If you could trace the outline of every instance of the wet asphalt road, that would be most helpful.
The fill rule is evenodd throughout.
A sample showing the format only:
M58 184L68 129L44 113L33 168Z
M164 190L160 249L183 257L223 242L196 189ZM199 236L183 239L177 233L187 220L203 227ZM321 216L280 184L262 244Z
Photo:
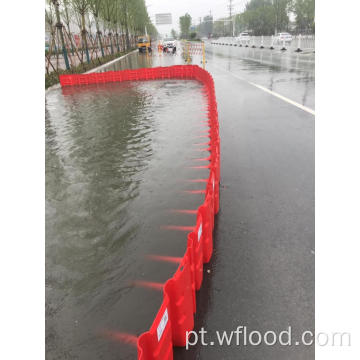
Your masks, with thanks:
M280 85L275 91L312 108L314 104L314 70L307 65L298 71L289 66L270 66L260 62L218 55L209 51L207 68L214 77L218 105L221 141L221 189L220 208L215 233L215 251L211 262L205 270L205 282L198 295L199 311L196 321L197 329L203 328L209 332L206 342L215 341L214 345L202 346L198 345L187 351L179 350L176 359L314 359L314 348L295 344L306 330L314 331L315 280L314 237L314 116L251 85L246 80L263 84L269 88L275 78ZM233 343L230 347L217 345L215 331L234 330L239 326L246 326L248 331L257 330L263 334L269 330L280 332L292 326L293 346L237 346ZM246 81L234 76L240 74Z
M261 59L257 52L235 55L227 50L207 49L207 69L214 77L218 105L221 141L221 188L220 211L216 220L214 256L205 269L203 286L198 294L198 312L196 316L196 329L203 328L209 332L208 340L216 342L215 331L233 331L238 326L247 326L249 331L256 330L263 332L268 330L281 331L291 326L294 338L298 339L302 331L314 329L314 116L253 86L249 82L257 83L314 110L314 72L312 55L302 54L295 67L292 54L271 54L265 49ZM196 345L188 350L175 349L175 359L314 359L314 347L296 346L220 346L215 344L207 346ZM151 57L134 54L112 65L108 70L153 66L164 66L183 63L181 56L161 55L155 54ZM131 358L133 352L122 347L108 351L109 343L104 341L100 352L114 356L117 350L120 358ZM146 313L142 310L136 317L143 315L151 318L151 313ZM121 251L137 251L130 245ZM139 290L138 298L143 299L147 295ZM96 316L100 318L105 315L101 309ZM115 319L110 321L115 329L118 323ZM194 56L193 63L199 63L200 58ZM156 301L148 306L156 308ZM128 293L128 287L119 290ZM272 57L271 63L263 59ZM103 299L105 304L112 301ZM121 310L121 302L116 306Z
M209 66L220 68L231 72L233 75L241 77L245 80L265 87L270 90L287 97L294 101L315 110L315 55L314 51L309 50L299 53L292 51L282 51L278 49L271 50L267 49L237 47L224 45L207 45L207 59Z

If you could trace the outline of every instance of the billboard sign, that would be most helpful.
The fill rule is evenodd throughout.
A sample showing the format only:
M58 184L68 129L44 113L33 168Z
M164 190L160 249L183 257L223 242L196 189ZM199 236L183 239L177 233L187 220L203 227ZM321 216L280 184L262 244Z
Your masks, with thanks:
M172 23L172 17L171 13L164 13L160 14L155 14L155 21L156 25L171 25Z

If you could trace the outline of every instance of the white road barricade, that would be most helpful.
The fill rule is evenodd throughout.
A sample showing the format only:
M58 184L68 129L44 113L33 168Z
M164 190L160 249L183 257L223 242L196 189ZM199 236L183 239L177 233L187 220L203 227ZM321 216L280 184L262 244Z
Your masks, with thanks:
M239 47L264 48L274 50L286 50L299 52L304 51L315 51L315 35L302 35L294 35L292 41L288 42L282 41L283 42L275 41L275 36L251 36L250 41L237 39L234 37L221 37L217 39L212 39L208 42L212 45L219 46L235 46Z
M301 52L302 51L301 46L301 34L299 34L298 37L298 43L296 52Z

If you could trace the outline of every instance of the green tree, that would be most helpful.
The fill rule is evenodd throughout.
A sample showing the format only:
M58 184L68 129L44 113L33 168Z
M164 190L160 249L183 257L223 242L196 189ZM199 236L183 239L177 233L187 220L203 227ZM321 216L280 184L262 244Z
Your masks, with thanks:
M56 18L54 12L54 8L52 3L49 3L49 7L45 10L45 27L46 31L50 34L50 37L48 41L48 51L45 51L45 55L48 60L46 67L47 74L49 74L49 66L52 65L50 61L50 59L53 49L53 45L55 44L56 28Z
M70 42L72 53L73 54L74 54L75 46L74 46L71 34L71 30L70 25L72 21L73 12L71 7L70 6L70 1L72 0L62 0L62 10L61 15L66 27L65 34L67 30L67 36ZM76 51L77 56L82 64L82 60ZM71 61L71 56L70 59Z
M274 33L275 27L275 10L273 4L271 0L251 0L246 6L245 10L241 17L242 24L246 29L251 31L255 35L270 35Z
M150 20L146 9L145 1L143 0L131 0L129 3L129 11L131 22L131 27L134 29L135 33L142 34L146 33L145 32L145 28L149 24Z
M185 15L180 17L179 19L180 25L181 34L181 38L188 39L189 37L190 28L191 24L191 17L187 12Z
M52 45L53 39L55 38L56 28L56 18L54 12L53 4L51 3L50 2L48 9L45 9L45 24L46 32L47 30L50 34L50 48Z
M48 65L53 67L50 61L52 48L57 37L61 42L66 66L69 70L69 65L65 43L64 35L66 35L70 42L73 54L75 52L82 65L85 52L87 61L89 64L91 60L89 52L88 43L90 39L92 48L94 45L89 37L91 34L92 24L95 24L97 36L98 45L101 51L101 56L105 55L103 44L103 38L99 27L102 26L103 34L108 33L110 39L111 49L111 53L114 54L114 42L118 52L120 51L119 40L119 33L125 34L126 49L129 49L131 45L130 40L130 33L133 41L136 35L144 35L145 29L150 36L157 36L157 30L151 21L146 8L145 0L46 0L46 6L45 11L46 19L46 26L51 35L51 40L49 51L50 55L47 55ZM69 25L74 23L78 25L81 33L82 43L82 50L80 55L73 43ZM92 53L98 58L98 52L93 49ZM61 17L66 26L65 28L61 23ZM57 50L57 63L59 55Z
M119 40L118 35L119 27L121 27L120 17L120 13L121 9L120 10L120 5L119 1L115 1L114 9L113 13L111 17L111 25L113 33L115 43L117 50L117 52L120 52Z
M115 9L116 3L114 0L103 0L102 7L102 16L105 22L106 26L108 30L108 34L110 41L110 46L111 54L115 53L114 52L112 38L112 31L111 33L113 17L116 13ZM127 17L127 12L125 12L125 17Z
M119 2L120 8L120 20L125 30L126 40L126 48L129 49L131 45L130 46L129 29L129 24L130 20L129 11L128 0L120 0L120 4Z
M217 19L219 20L215 20L213 24L213 32L214 36L225 36L226 32L226 23L227 22L223 21L227 19Z
M173 39L176 39L177 38L177 34L175 30L173 28L171 31L171 35Z
M235 17L235 27L238 32L246 30L250 31L255 35L270 35L276 32L288 30L289 22L289 13L291 9L292 0L250 0L246 5L244 13L240 14Z
M80 15L81 19L81 33L83 44L85 51L87 62L90 63L90 59L87 40L87 32L86 27L85 16L89 8L90 2L90 0L71 0L74 10Z
M90 0L89 6L90 10L94 18L97 34L98 39L101 52L102 56L104 56L104 51L101 36L102 34L100 30L99 24L99 20L102 4L103 6L103 0Z
M213 19L212 15L208 15L204 17L203 20L196 28L198 35L201 37L205 36L210 37L213 32Z
M147 26L147 30L148 34L152 36L152 37L156 37L158 34L158 32L155 26L150 22L149 22Z
M292 0L272 0L272 4L274 9L275 21L275 33L279 31L283 31L288 29L289 22L289 18L288 14L290 10L292 4Z
M63 8L61 12L61 15L64 22L66 26L68 33L70 33L71 15L72 15L69 8L70 4L70 0L63 0L62 2Z
M309 31L314 32L315 30L315 0L295 0L293 9L296 17L295 21L296 21L297 32L305 32Z
M210 37L213 32L213 17L212 15L208 15L203 18L203 29L204 35Z
M62 29L63 27L62 23L61 22L59 6L59 1L55 0L52 0L52 3L55 9L56 19L56 27L60 35L62 46L63 55L66 67L66 69L70 69L70 67L67 52L64 38Z
M249 29L247 27L248 25L245 20L244 15L244 13L239 13L241 14L236 14L235 19L235 32L238 36L238 34L247 30Z

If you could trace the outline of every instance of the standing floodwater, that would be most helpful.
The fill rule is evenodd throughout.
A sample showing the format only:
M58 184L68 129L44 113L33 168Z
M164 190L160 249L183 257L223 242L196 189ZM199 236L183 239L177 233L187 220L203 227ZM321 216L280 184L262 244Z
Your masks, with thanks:
M152 261L146 256L150 254L160 255L183 256L186 246L186 232L167 230L165 225L194 226L196 215L177 213L175 209L196 209L202 201L203 194L186 192L202 188L204 183L190 182L189 179L207 178L207 170L192 168L195 159L206 156L197 144L205 141L201 136L205 129L200 121L206 119L205 99L202 90L202 85L194 81L168 80L169 81L130 82L67 88L50 92L46 99L46 350L48 359L130 359L136 357L136 347L119 340L118 334L138 335L149 328L162 300L162 292L133 285L136 280L164 283L175 272L177 265Z

